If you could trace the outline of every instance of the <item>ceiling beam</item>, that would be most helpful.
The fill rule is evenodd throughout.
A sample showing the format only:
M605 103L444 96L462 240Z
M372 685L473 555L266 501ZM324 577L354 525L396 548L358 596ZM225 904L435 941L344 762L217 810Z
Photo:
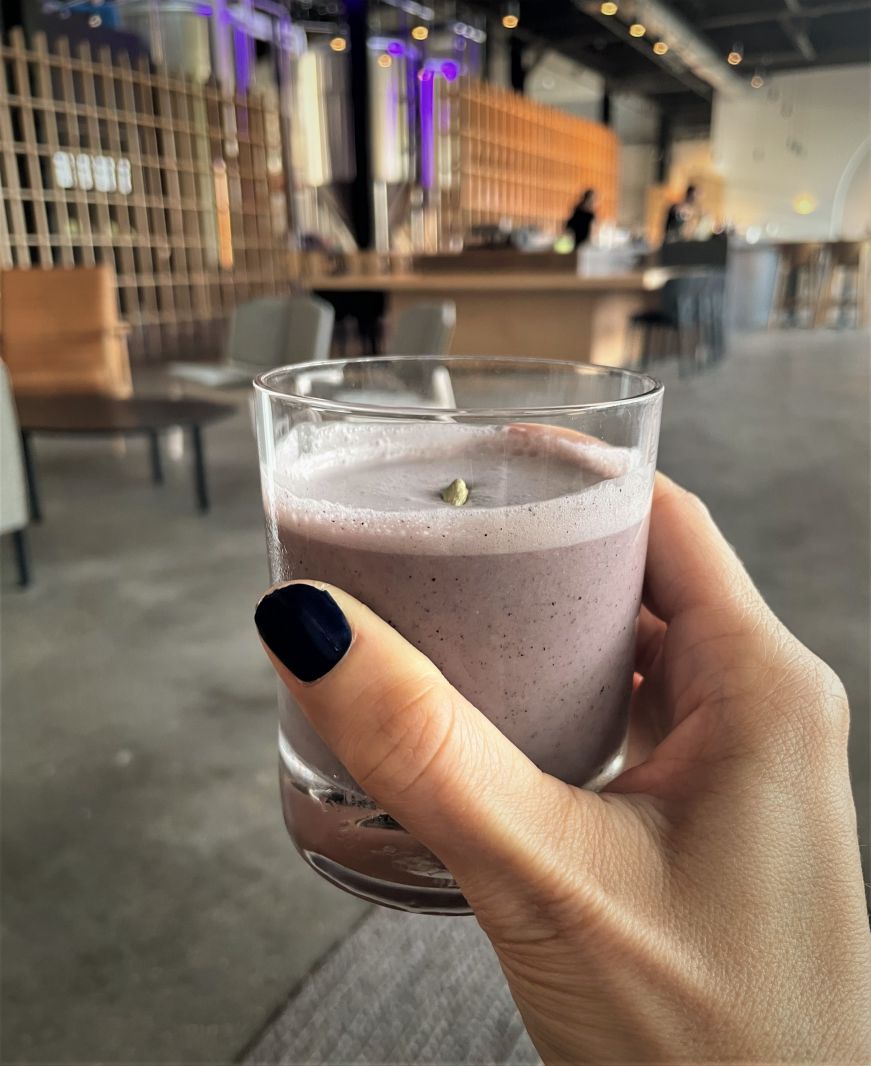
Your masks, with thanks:
M782 17L775 12L745 12L747 13L711 17L700 21L699 26L704 30L731 29L740 26L777 22ZM843 14L871 10L871 0L841 0L839 2L824 6L813 5L803 6L795 12L803 18L813 19L830 15Z
M806 31L804 19L804 12L799 0L783 0L787 10L787 14L781 18L781 24L784 30L807 61L814 61L817 57L817 53Z
M683 94L687 93L688 89L687 85L668 76L651 73L610 79L610 85L615 91L631 93L639 95L660 95ZM710 87L704 83L700 83L698 90L694 91L692 95L709 100L712 94Z
M676 63L672 57L660 57L653 53L648 44L640 39L630 36L625 26L614 18L601 15L597 5L585 12L605 27L619 40L644 56L647 61L664 71L673 79L691 92L703 99L708 99L712 94L711 87L686 68ZM619 87L619 82L615 80L614 84L615 88ZM576 5L580 0L575 0Z
M805 69L807 61L795 51L760 52L745 55L743 65L749 68L759 66L774 72L795 69ZM841 64L868 63L867 44L862 41L848 47L825 51L820 62L827 66L836 66Z

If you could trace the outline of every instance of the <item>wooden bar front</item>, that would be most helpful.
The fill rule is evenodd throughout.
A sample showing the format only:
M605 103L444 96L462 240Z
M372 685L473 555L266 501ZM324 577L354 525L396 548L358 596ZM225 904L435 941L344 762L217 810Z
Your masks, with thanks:
M669 273L659 269L608 277L582 277L572 274L454 274L432 275L414 274L379 277L361 275L325 276L306 279L312 289L326 291L385 291L390 316L413 304L452 299L457 307L457 322L451 353L461 355L508 355L570 360L620 366L628 360L627 332L630 315L650 307Z

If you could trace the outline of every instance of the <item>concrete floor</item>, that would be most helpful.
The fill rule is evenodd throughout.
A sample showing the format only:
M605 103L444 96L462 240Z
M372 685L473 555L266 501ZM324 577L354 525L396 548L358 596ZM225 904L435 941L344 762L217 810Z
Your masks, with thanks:
M207 431L215 509L205 518L193 512L186 459L169 462L168 485L152 487L143 445L133 442L123 454L108 443L41 441L37 446L47 521L32 532L37 585L23 594L16 590L5 544L2 612L3 988L2 1062L220 1063L232 1060L310 967L365 912L363 905L323 885L295 856L283 832L277 803L273 682L251 625L252 604L266 580L254 443L245 411ZM863 812L868 812L868 340L856 333L788 333L737 340L734 357L710 374L682 380L668 367L661 467L705 497L764 592L794 631L840 671L854 702L854 774Z

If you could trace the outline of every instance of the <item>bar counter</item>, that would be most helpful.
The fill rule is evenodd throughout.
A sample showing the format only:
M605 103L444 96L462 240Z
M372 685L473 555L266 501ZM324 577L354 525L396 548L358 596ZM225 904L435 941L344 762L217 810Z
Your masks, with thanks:
M590 362L619 366L627 362L627 327L630 316L656 303L655 293L674 272L660 268L608 276L581 276L572 272L492 272L418 273L383 275L351 274L307 277L306 286L323 292L372 291L385 293L388 315L394 315L413 304L451 299L456 303L457 319L451 354L525 356ZM388 331L386 350L390 348Z

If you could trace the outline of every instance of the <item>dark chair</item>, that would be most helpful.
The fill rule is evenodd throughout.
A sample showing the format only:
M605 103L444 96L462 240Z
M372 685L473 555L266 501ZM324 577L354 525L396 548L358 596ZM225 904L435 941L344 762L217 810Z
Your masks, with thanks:
M630 353L643 368L654 361L674 356L697 365L721 359L725 349L725 270L710 270L668 280L661 290L659 307L633 315L630 320Z
M354 291L318 290L313 294L332 305L335 312L336 328L335 335L339 355L345 357L347 347L348 327L351 321L355 322L364 355L376 355L382 350L382 328L386 302L384 292L363 290Z

